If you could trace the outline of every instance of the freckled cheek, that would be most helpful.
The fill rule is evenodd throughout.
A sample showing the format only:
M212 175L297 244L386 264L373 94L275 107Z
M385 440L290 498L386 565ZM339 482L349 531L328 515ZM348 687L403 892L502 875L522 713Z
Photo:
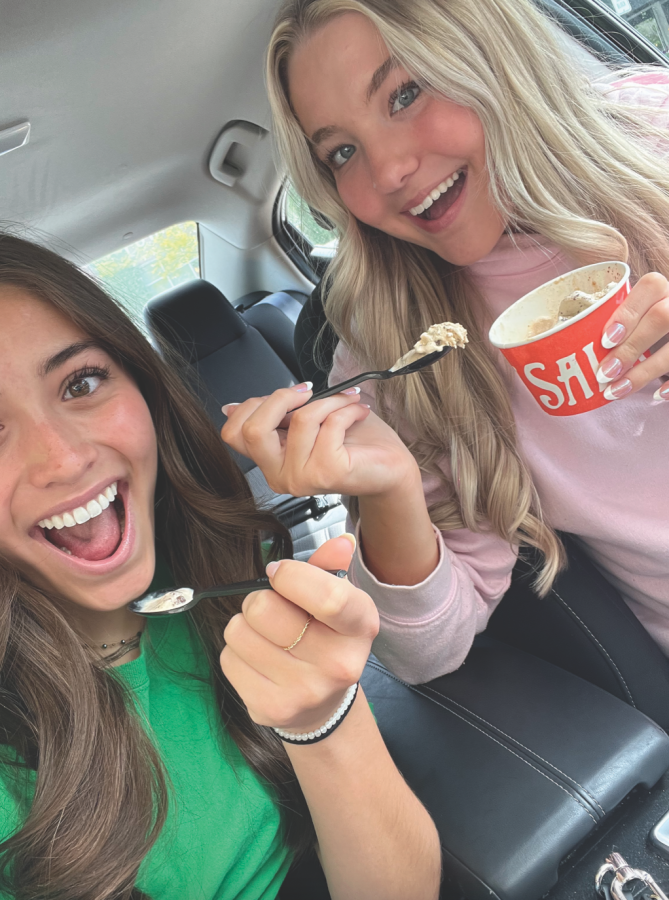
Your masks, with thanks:
M127 458L133 467L137 467L147 474L155 477L157 462L157 446L155 430L151 416L142 395L124 400L111 410L106 410L102 426L104 431L100 435L100 441Z
M387 214L387 208L382 196L374 188L370 177L362 175L354 178L349 176L345 179L340 179L338 190L342 201L350 212L359 220L374 227L379 227Z

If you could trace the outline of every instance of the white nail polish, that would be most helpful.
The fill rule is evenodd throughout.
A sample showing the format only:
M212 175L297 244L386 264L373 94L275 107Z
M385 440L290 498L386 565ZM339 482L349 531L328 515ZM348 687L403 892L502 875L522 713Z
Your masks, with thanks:
M666 384L656 390L653 396L653 400L658 401L669 401L669 386Z

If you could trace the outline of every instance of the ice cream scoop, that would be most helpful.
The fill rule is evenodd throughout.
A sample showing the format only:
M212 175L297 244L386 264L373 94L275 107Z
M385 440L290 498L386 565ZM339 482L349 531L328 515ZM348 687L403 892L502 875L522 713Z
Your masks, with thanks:
M398 371L430 354L438 352L445 347L464 349L465 345L468 341L466 329L457 323L444 322L430 326L427 331L423 333L412 349L405 354L391 367L390 371Z
M171 587L161 591L149 593L131 602L128 607L133 612L146 617L171 615L185 612L196 606L202 599L209 598L243 595L270 587L270 579L265 576L257 579L223 585L214 586L198 591L188 587ZM340 579L347 576L346 570L326 570Z
M433 326L423 333L412 349L402 356L388 370L375 370L363 373L313 395L307 403L333 396L368 380L387 380L396 376L412 374L438 361L455 347L463 348L468 341L466 330L461 325L454 323L441 323Z
M535 337L572 318L583 312L616 288L616 282L611 282L601 290L590 293L580 290L576 290L561 300L558 310L552 315L540 316L528 325L527 339Z

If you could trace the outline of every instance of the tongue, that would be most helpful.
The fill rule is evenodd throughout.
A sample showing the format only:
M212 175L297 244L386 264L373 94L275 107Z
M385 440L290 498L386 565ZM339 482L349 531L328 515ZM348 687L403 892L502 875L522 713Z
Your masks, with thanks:
M112 502L109 507L96 517L83 524L70 527L65 527L59 530L53 529L46 532L47 539L55 545L69 550L73 556L88 560L99 560L107 558L113 554L121 541L121 527L115 506Z
M432 220L440 218L446 211L457 199L462 191L466 176L462 174L455 183L443 194L423 213L421 217L427 220Z

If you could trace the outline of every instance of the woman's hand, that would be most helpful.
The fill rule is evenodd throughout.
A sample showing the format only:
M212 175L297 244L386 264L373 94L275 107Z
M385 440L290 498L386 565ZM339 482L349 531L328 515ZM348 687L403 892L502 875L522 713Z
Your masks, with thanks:
M360 678L379 625L378 614L370 598L347 582L320 569L348 568L355 543L347 536L326 541L312 556L309 564L288 560L267 567L274 588L246 596L241 614L232 618L225 633L227 644L221 655L221 669L242 698L252 719L257 723L298 732L312 732L324 724L340 705L347 688ZM438 834L428 814L406 784L389 755L361 687L344 721L320 743L284 745L309 807L318 840L319 852L332 900L379 898L386 900L432 900L437 897L440 874L440 850ZM301 633L310 613L314 617L303 636L290 651L286 650Z
M644 361L632 368L640 356L669 334L669 281L659 273L648 273L641 278L607 323L602 340L603 347L613 350L602 360L597 377L601 383L607 383L605 397L610 400L619 399L642 388L655 379L669 373L669 342L659 348ZM658 389L654 399L669 400L669 383Z
M341 394L304 406L312 393L304 384L291 388L277 390L268 398L253 398L241 404L224 407L228 419L221 432L222 439L240 453L251 458L261 469L273 491L298 496L327 493L339 493L358 496L387 494L406 484L415 482L419 469L410 452L395 432L360 402L360 393Z
M351 536L334 538L322 545L312 556L309 563L288 560L269 564L267 571L274 589L250 593L244 600L241 613L231 618L225 633L226 645L220 657L223 672L242 698L252 719L259 724L300 732L312 731L325 723L341 703L347 688L359 680L370 652L371 644L379 629L378 613L371 598L344 579L329 574L321 569L347 569L356 543ZM286 650L301 633L311 614L312 619L302 638L291 650Z

